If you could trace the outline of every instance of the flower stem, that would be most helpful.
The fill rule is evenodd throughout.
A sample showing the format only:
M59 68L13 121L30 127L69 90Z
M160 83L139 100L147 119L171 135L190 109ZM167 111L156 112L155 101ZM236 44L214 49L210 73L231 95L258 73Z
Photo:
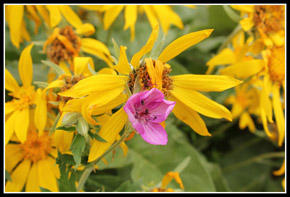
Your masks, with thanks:
M231 42L233 37L239 33L241 30L242 32L242 29L240 24L237 25L237 26L233 31L222 44L219 48L217 52L218 54L222 49L226 48L227 45Z
M110 147L98 158L94 161L93 161L91 166L84 170L84 171L79 180L78 187L77 186L77 191L80 191L83 187L89 176L94 169L95 165L109 153L114 149L121 143L124 141L130 132L131 130L131 126L130 128L128 121L125 126L125 130L124 133L119 140Z
M49 135L53 134L51 133L54 132L57 124L60 118L60 112L59 112L56 117L54 122L50 130Z

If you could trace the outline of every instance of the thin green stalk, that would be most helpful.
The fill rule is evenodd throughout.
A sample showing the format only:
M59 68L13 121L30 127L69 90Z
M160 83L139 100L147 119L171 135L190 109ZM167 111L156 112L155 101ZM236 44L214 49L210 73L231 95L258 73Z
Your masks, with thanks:
M51 133L54 132L57 124L60 118L60 113L58 113L56 118L55 119L55 120L50 130L49 135L53 134Z
M239 33L241 30L242 32L242 29L240 24L237 25L237 26L233 31L227 38L219 48L217 52L218 54L222 49L226 48L227 45L232 41L233 37Z
M129 127L129 123L126 123L125 128L124 134L121 136L120 140L119 140L105 151L101 156L94 161L93 160L93 165L92 165L86 169L84 171L79 180L78 187L77 186L77 191L80 191L83 187L89 176L94 169L94 166L109 153L114 149L122 142L124 141L130 132L131 128Z

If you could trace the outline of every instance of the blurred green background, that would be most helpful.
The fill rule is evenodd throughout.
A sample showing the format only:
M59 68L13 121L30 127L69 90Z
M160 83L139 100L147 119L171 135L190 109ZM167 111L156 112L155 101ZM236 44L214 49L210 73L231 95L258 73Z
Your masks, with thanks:
M187 161L186 165L180 175L186 192L284 192L281 183L283 176L273 176L271 171L279 169L283 161L283 157L279 156L278 152L284 151L284 147L278 147L269 141L262 130L262 125L256 125L259 130L253 134L248 131L239 129L237 120L229 121L212 119L202 116L212 136L208 137L199 136L186 125L171 115L168 119L166 125L169 140L167 146L154 146L143 141L141 137L137 135L131 140L127 142L129 148L128 157L124 157L119 147L114 156L110 154L106 157L109 164L100 163L97 171L90 176L84 188L85 191L104 191L108 192L119 191L141 191L159 183L167 172L174 170L182 161ZM198 74L204 74L207 68L205 64L210 58L216 54L218 48L237 26L237 22L231 20L221 5L199 5L194 9L179 5L172 8L181 17L184 24L183 31L172 25L166 37L164 47L179 37L191 32L206 29L215 29L210 37L188 49L169 62L172 67L172 75L189 73ZM96 27L96 33L89 37L98 39L107 45L113 55L115 56L112 38L120 45L127 46L128 61L147 41L152 29L145 15L139 15L137 20L135 41L130 42L130 30L123 31L124 21L123 12L113 24L109 31L104 31L102 25L95 11L88 11L83 22L90 22ZM5 30L5 66L13 75L19 83L21 83L18 72L18 61L21 51L30 43L24 42L18 50L10 42L8 27L6 23ZM34 69L33 73L34 81L46 81L48 68L39 61L46 59L46 55L41 53L43 47L35 45L32 50L32 56ZM33 41L44 41L48 38L43 25L39 29L39 35L33 35L34 23L26 19L26 25ZM207 96L221 104L229 94L233 93L233 89L222 92L206 94ZM104 62L92 56L88 55L94 59L96 70L107 66ZM179 185L173 180L168 187L179 189ZM77 13L81 8L74 5L72 7ZM11 100L5 90L5 101ZM162 40L163 34L162 30L157 39ZM65 21L60 25L66 25ZM231 106L227 106L229 110Z

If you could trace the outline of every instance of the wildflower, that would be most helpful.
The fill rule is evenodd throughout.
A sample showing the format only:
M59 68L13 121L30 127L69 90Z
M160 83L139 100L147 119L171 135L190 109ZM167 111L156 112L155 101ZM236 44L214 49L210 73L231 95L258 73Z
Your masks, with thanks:
M53 139L46 131L40 137L35 130L31 130L28 132L27 139L22 143L11 143L6 145L5 150L5 169L10 173L11 181L7 180L5 187L5 192L21 192L25 185L25 192L39 192L41 191L40 187L47 189L53 192L58 192L57 180L60 175L59 169L57 165L55 165L55 159L57 155L57 152L54 146Z
M34 111L36 117L35 120L37 128L43 131L42 127L43 125L40 126L38 122L46 119L46 115L45 117L40 116L40 109L39 111L40 104L44 97L39 98L39 90L36 92L32 83L33 74L32 59L30 54L33 44L29 44L22 52L19 60L18 67L20 78L22 82L22 86L20 87L10 72L5 68L5 88L13 98L11 101L5 103L5 114L6 118L5 123L5 144L7 144L14 132L18 139L23 143L26 139L29 126L30 118L30 111Z
M172 110L174 106L175 102L169 101L164 100L164 96L162 92L155 88L154 88L149 91L140 92L130 97L126 103L124 109L128 115L128 117L134 128L142 137L145 141L151 144L158 145L166 145L168 140L167 138L167 134L164 128L159 123L165 121L167 117Z
M31 41L30 36L25 26L24 15L25 13L28 18L33 20L35 24L35 28L34 33L36 34L38 33L38 29L41 24L41 19L39 15L44 19L45 24L52 28L59 24L62 19L62 16L73 26L76 28L78 33L82 33L84 30L87 35L91 35L95 31L93 25L86 23L84 24L78 16L70 7L69 5L5 5L5 18L8 24L10 32L10 38L13 45L19 48L19 44L24 40Z
M178 172L169 171L171 172L167 172L164 176L161 183L161 187L157 187L152 189L151 192L173 192L175 191L171 188L166 188L168 184L169 184L172 179L173 179L179 184L181 189L184 189L184 187L181 179Z
M206 30L190 33L177 39L164 49L157 59L147 58L140 62L141 57L151 51L158 34L158 26L156 26L145 46L140 49L140 51L133 56L130 63L133 68L129 65L125 51L126 47L120 46L120 55L118 64L113 67L120 75L107 74L97 75L84 79L67 91L58 94L62 96L67 96L75 98L70 103L70 108L76 111L84 111L84 107L87 114L92 114L91 111L100 107L104 109L110 110L121 104L115 99L123 94L124 89L128 90L127 94L139 86L140 91L150 90L156 88L162 92L167 100L176 102L173 112L177 118L189 125L193 130L202 135L211 135L208 131L204 122L197 113L198 112L204 115L214 118L225 118L231 121L231 113L223 106L209 99L197 91L222 91L237 85L240 81L228 76L207 76L190 74L175 76L169 76L170 66L166 62L170 60L191 46L201 41L209 36L213 30ZM118 134L124 126L127 120L127 116L122 107L114 113L101 129L99 133L108 143L100 142L93 143L90 152L89 161L96 159L114 142ZM131 85L136 83L136 87ZM82 105L85 101L86 105Z
M231 7L235 9L240 11L242 16L246 13L246 17L241 20L240 23L245 32L253 29L255 34L262 39L265 45L269 47L276 46L282 46L285 42L285 5L232 5Z
M174 25L180 29L183 29L184 26L180 17L172 10L171 6L167 5L100 5L99 7L89 8L86 6L82 5L83 8L96 10L104 14L104 30L108 30L112 24L116 19L120 13L124 10L125 21L124 30L130 28L131 36L131 41L133 41L135 37L135 26L137 19L138 13L145 13L149 21L152 28L153 29L156 25L160 23L163 30L165 34L167 34L171 24ZM193 5L191 6L188 7L194 7Z

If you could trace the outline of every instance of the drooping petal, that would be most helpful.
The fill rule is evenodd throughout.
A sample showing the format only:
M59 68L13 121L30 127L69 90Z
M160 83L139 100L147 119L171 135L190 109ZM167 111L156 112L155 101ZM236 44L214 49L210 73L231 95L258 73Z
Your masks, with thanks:
M242 79L243 79L247 78L256 74L264 68L265 64L266 63L262 60L258 59L252 59L254 60L249 60L238 62L220 70L220 73L224 75L228 75Z
M33 43L32 43L26 47L22 52L20 56L19 61L18 68L20 77L24 87L28 87L31 85L33 77L33 67L31 55L31 50L33 46Z
M159 25L156 25L153 30L145 46L142 47L139 51L140 52L135 53L131 60L131 64L136 70L139 66L141 57L145 55L147 53L151 51L154 45L156 39L158 35L159 29Z
M161 188L165 188L173 178L174 178L176 182L180 185L181 189L184 189L184 187L181 179L178 172L175 172L171 171L167 173L165 173L167 174L163 177L161 185Z
M21 26L23 21L24 9L24 5L10 5L6 7L7 11L7 17L9 28L10 33L10 37L12 44L18 48L21 40Z
M175 116L193 129L194 131L203 136L211 136L211 134L209 133L205 123L202 119L198 114L198 113L185 105L176 98L173 96L171 96L170 99L176 102L175 106L172 111Z
M45 126L46 126L47 118L47 105L46 96L46 92L45 90L37 89L37 93L36 106L35 110L34 121L35 125L39 132L39 136L41 136L43 134Z
M39 186L47 189L52 192L58 192L59 190L57 184L57 180L54 172L50 163L48 159L42 159L44 160L39 160L37 163L38 172Z
M230 49L228 48L223 49L220 53L219 53L209 60L206 64L208 66L224 65L231 64L235 63L236 59L235 57L235 53Z
M244 112L243 114L242 112L239 123L239 127L240 129L244 129L244 128L248 127L251 132L254 132L256 128L255 127L254 121L252 119L249 113L248 112Z
M11 173L14 168L23 158L23 152L22 154L23 149L17 144L7 144L7 146L5 146L5 169L6 171L7 169L8 173Z
M126 5L113 5L110 9L105 12L104 17L104 29L106 30L110 29L109 28L120 13L124 7Z
M30 170L31 162L30 160L24 160L24 161L20 163L12 173L10 176L12 181L11 183L9 180L8 180L5 187L5 192L21 192L22 189L25 183Z
M50 26L50 20L48 11L45 6L46 5L35 5L36 8L38 12L44 20L47 25Z
M99 133L100 136L108 142L102 142L95 140L93 142L90 151L88 161L89 162L93 161L102 155L112 144L113 143L124 126L127 120L127 116L125 111L121 108L110 117L102 127Z
M160 124L156 123L151 123L150 121L150 123L142 125L141 125L137 128L134 127L139 134L140 132L141 137L147 142L154 145L166 145L168 141L167 134L164 128Z
M125 75L129 75L129 74L132 70L128 62L127 56L125 50L126 52L126 47L122 46L120 46L120 54L118 64L115 66L114 67L118 72Z
M162 52L158 58L160 61L165 62L166 62L172 59L188 48L198 43L206 38L212 33L213 29L206 29L208 30L204 30L190 33L180 37L167 46Z
M275 116L276 124L277 122L278 132L278 145L281 147L284 141L285 131L285 121L284 114L281 101L280 100L280 87L276 82L273 86L273 107Z
M38 28L41 24L41 20L38 15L36 11L36 7L33 5L26 5L26 9L29 14L29 15L31 18L35 23L35 28L34 33L37 34L38 32Z
M177 86L186 89L198 91L202 91L209 92L213 91L220 92L238 85L239 84L243 82L241 81L229 76L215 75L202 75L188 74L184 74L182 75L172 76L173 84L175 86Z
M47 10L48 8L50 18L50 22L51 28L52 28L59 24L62 18L61 13L59 9L58 5L46 5Z
M82 22L78 15L71 9L69 5L58 5L59 9L61 13L70 24L77 29L82 25Z
M135 25L137 18L137 5L126 5L125 10L125 24L123 29L125 30L129 28L130 27L135 26Z
M33 163L32 165L29 173L28 176L25 189L25 192L41 192L39 185L38 171L38 167L37 164Z
M227 108L220 104L212 100L211 100L202 94L198 92L181 88L177 87L174 87L174 88L171 92L173 95L175 97L184 104L188 107L206 116L217 119L224 118L230 121L232 120L232 116L230 111Z
M127 76L116 75L106 74L99 74L101 75L96 75L80 80L78 83L68 90L57 94L64 96L76 98L81 98L79 97L85 96L93 92L102 91L103 91L120 87L124 87L125 90L125 85L127 77Z
M152 30L155 26L159 25L158 19L157 19L154 8L153 9L152 5L142 5L142 6L144 9L146 15L152 28Z
M19 112L15 120L15 126L14 124L15 133L17 137L22 143L26 141L27 137L27 135L29 124L29 108L27 108L20 111Z
M9 91L14 92L18 91L20 87L19 86L17 82L11 73L5 68L5 89Z
M76 33L80 35L90 36L91 35L94 33L95 33L95 29L93 25L89 23L86 23L81 25L76 29Z

